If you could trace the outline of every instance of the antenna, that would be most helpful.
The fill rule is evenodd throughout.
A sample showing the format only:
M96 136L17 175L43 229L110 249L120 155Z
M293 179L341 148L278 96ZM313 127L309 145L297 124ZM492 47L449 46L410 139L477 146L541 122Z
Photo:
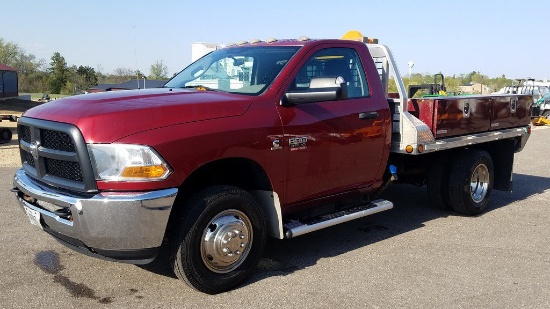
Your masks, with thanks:
M134 45L135 63L135 70L137 86L137 89L140 89L139 80L138 68L137 55L136 41L135 26L133 26L133 31Z

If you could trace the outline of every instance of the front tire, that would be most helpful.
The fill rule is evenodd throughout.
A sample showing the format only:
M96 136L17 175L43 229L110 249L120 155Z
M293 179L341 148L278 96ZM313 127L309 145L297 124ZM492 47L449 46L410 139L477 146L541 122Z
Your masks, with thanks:
M453 209L458 213L471 216L481 214L485 209L489 201L492 191L494 180L494 171L492 159L486 151L476 150L468 150L460 153L456 156L451 170L449 186L450 202Z
M227 291L239 285L252 273L260 258L265 245L266 233L266 218L261 208L249 193L239 188L227 186L215 186L202 191L193 197L186 206L188 210L182 219L179 231L172 244L172 258L175 275L193 288L209 294L215 294Z

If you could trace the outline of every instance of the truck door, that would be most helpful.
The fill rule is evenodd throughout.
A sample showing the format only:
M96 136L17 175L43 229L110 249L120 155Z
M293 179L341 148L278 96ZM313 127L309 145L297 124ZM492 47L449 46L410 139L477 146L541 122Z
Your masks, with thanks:
M286 152L286 176L284 200L287 204L310 200L320 197L360 189L366 189L381 178L379 171L384 151L385 139L383 112L387 110L387 104L372 96L358 53L354 48L320 48L312 54L295 75L290 75L293 80L287 91L308 89L310 80L314 77L333 76L343 76L348 89L348 99L299 104L292 106L278 106L284 130L283 146Z

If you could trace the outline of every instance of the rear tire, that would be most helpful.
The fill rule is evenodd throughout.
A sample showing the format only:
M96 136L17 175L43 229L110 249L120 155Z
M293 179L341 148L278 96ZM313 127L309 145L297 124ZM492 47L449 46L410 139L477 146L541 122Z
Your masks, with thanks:
M470 216L477 215L483 212L487 206L491 195L494 181L494 171L492 159L486 151L476 150L470 150L461 152L454 158L449 181L450 204L455 211L461 214Z
M193 197L186 206L188 210L186 215L181 220L179 231L172 244L171 258L176 276L192 287L204 293L215 294L227 291L239 285L252 273L260 258L265 245L266 233L266 218L261 208L249 193L239 188L227 186L215 186L204 190Z

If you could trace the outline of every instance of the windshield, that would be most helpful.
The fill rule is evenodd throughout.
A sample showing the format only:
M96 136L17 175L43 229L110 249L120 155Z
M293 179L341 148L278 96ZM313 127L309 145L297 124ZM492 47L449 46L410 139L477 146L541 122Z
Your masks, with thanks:
M206 55L190 65L168 82L164 87L173 88L194 88L202 90L217 90L226 92L253 95L261 94L273 81L285 65L300 47L292 46L259 46L249 47L236 47L220 49Z

